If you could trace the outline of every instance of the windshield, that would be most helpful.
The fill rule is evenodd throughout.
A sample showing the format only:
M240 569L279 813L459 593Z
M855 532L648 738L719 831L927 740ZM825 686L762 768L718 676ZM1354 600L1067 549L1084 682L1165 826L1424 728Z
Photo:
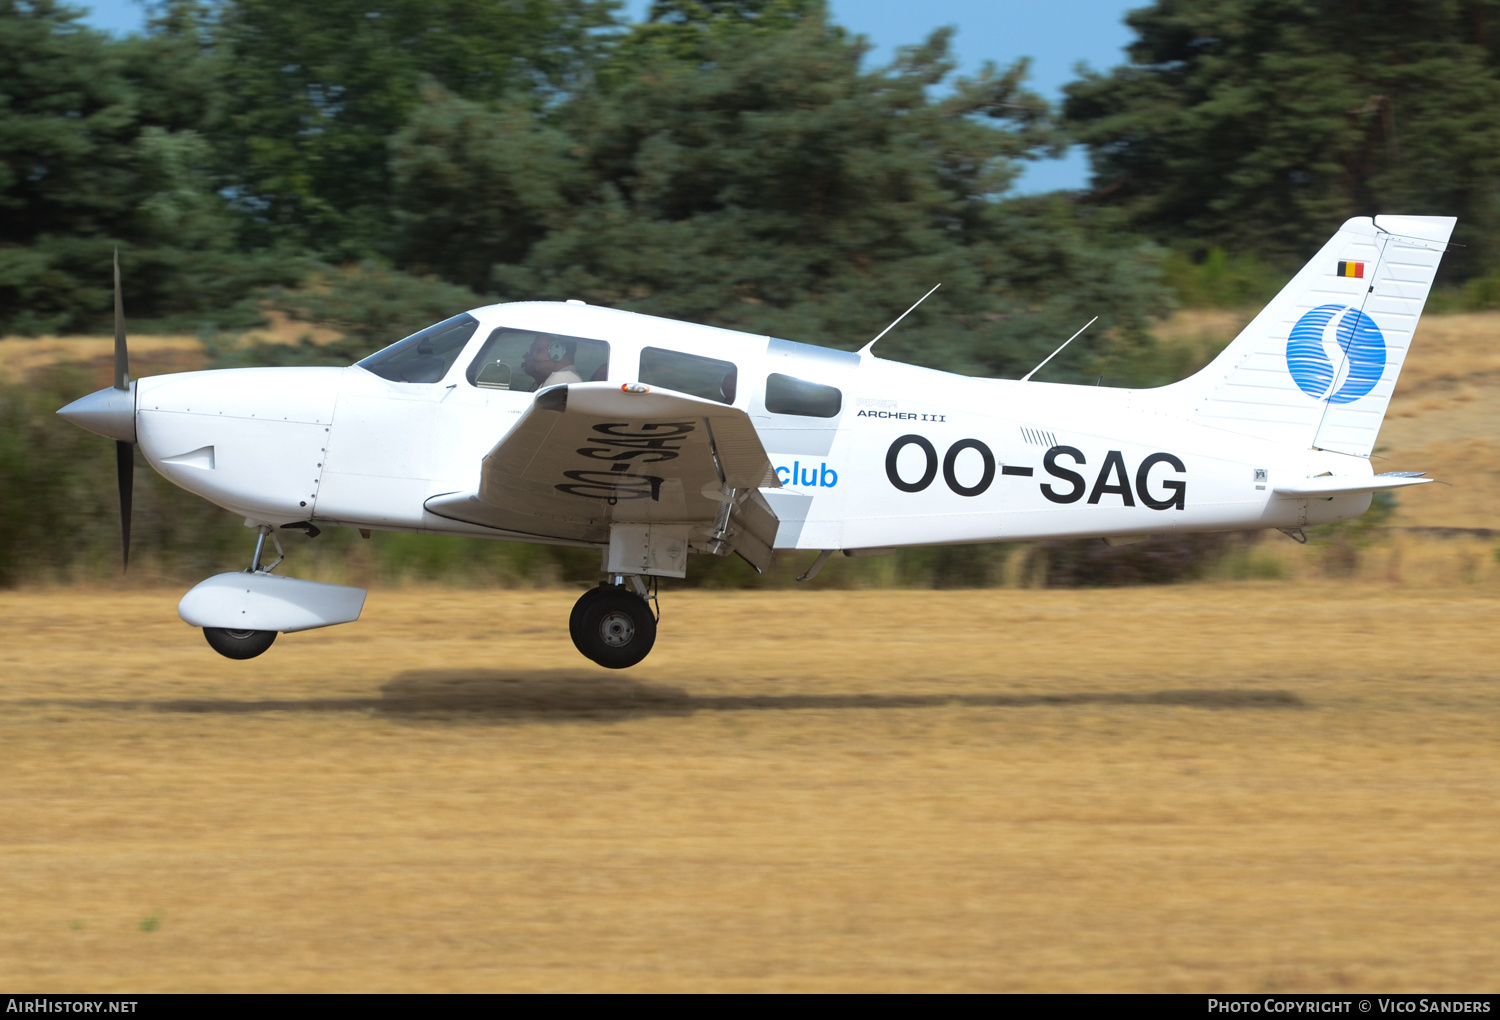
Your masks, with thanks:
M463 313L426 328L360 361L356 364L388 380L407 383L437 383L444 377L478 327L478 321L467 313Z

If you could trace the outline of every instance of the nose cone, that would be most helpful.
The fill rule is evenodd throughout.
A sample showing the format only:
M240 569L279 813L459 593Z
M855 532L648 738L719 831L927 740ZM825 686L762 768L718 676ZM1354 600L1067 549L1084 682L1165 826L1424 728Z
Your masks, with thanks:
M74 401L57 412L61 417L82 428L108 438L132 443L136 442L135 405L135 385L133 381L129 392L107 387Z

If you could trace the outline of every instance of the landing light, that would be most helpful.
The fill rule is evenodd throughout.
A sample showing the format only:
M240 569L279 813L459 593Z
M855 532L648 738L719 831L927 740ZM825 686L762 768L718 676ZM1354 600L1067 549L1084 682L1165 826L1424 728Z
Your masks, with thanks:
M649 393L650 387L640 383L625 383L621 388L623 392L639 394Z

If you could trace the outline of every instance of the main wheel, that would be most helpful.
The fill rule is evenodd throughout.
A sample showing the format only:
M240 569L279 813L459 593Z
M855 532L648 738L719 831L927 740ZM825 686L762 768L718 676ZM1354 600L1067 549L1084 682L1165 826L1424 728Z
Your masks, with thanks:
M618 669L632 666L644 659L654 644L656 633L656 622L647 602L635 594L617 587L601 587L592 590L579 599L574 611L575 625L570 619L570 629L576 648L588 658L606 668Z
M216 652L231 659L243 660L253 658L263 653L270 647L277 637L277 631L239 630L220 628L204 627L203 632L207 641Z
M576 602L570 614L569 627L570 635L575 645L582 649L580 634L584 610L597 597L619 590L611 586L601 585L587 590Z

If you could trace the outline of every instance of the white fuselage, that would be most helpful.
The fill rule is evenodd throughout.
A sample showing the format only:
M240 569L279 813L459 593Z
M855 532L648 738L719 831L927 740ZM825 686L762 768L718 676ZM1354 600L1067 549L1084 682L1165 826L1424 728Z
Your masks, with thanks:
M1369 507L1369 493L1323 499L1277 496L1277 479L1372 473L1364 458L1286 446L1199 423L1178 389L1132 390L979 379L708 327L588 306L535 302L476 308L481 327L442 379L429 383L392 382L360 367L240 369L151 377L137 382L136 425L139 445L152 466L171 481L259 524L315 523L431 533L521 537L437 516L423 505L434 496L476 489L482 460L532 403L534 393L476 386L465 373L485 335L501 325L608 342L608 381L637 381L643 348L665 349L733 363L739 381L732 404L748 413L784 487L763 490L781 522L775 548L862 550L914 545L1257 528L1292 528L1354 517ZM774 373L838 388L843 402L833 417L805 417L766 409L766 378Z

